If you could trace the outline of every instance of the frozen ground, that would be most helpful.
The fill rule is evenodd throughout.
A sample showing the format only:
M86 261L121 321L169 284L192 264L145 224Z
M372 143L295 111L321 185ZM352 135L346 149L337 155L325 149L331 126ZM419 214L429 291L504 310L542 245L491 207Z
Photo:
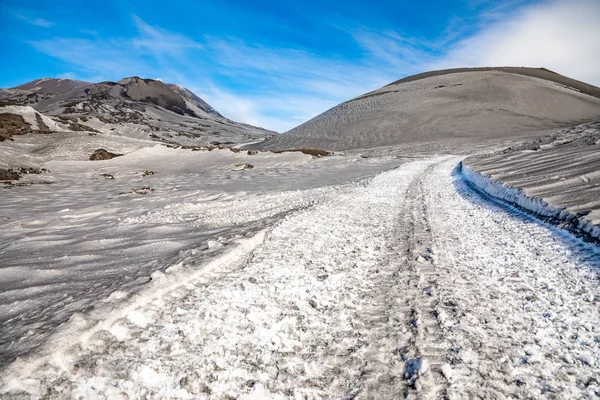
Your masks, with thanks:
M35 351L3 369L0 393L7 398L247 398L472 398L595 398L600 396L600 326L599 253L596 249L472 193L452 172L460 157L429 157L417 160L365 159L354 156L312 159L296 154L252 156L153 148L98 164L68 160L48 165L58 183L48 186L33 186L4 191L9 229L2 230L2 262L25 263L0 270L14 293L4 297L2 315L47 294L45 302L23 311L31 320L23 322L18 313L3 322L4 355L24 344L39 343ZM117 195L120 190L147 185L156 189L146 195ZM232 164L250 162L254 169L230 172ZM151 162L158 174L144 177L132 171L148 169ZM70 321L57 328L52 322L57 314ZM103 172L115 175L115 179L92 181ZM77 301L95 309L68 309ZM293 191L277 189L288 181ZM28 214L22 203L32 203Z
M152 273L179 264L200 265L222 253L236 237L252 234L271 225L288 213L304 208L335 195L337 185L370 176L401 164L402 160L389 157L385 159L363 159L357 156L314 159L301 153L247 155L226 150L198 151L168 148L151 142L83 133L17 136L13 142L4 142L0 148L0 159L8 166L47 168L49 173L24 175L18 183L32 184L11 189L1 188L0 229L0 366L4 366L16 356L23 355L43 344L56 328L77 313L97 308L111 293L136 291L149 282ZM88 161L89 155L99 147L127 155L106 161ZM255 168L233 172L236 164L250 163Z
M600 122L593 122L565 129L532 141L516 142L509 147L497 152L467 158L464 163L467 168L467 172L472 171L479 175L471 174L472 178L488 188L489 193L542 215L554 218L559 223L566 224L596 239L600 239Z

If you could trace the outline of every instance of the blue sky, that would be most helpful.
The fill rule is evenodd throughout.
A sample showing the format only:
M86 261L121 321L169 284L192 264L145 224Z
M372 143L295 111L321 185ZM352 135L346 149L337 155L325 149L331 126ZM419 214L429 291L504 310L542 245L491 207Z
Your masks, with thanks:
M339 103L408 75L428 70L460 66L508 65L539 66L600 86L600 0L527 0L351 1L190 0L184 1L140 1L0 0L0 53L0 87L10 87L42 77L60 77L92 81L115 80L135 75L187 86L228 118L284 132Z

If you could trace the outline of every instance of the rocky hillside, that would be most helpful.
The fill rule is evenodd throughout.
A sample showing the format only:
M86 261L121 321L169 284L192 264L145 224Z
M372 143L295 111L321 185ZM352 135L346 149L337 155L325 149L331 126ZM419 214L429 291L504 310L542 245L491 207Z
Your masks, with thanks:
M206 113L214 115L218 117L224 117L219 113L207 103L188 89L176 84L166 84L170 89L177 93L183 98L191 102L196 106L203 110Z
M215 144L234 145L243 143L261 141L276 133L264 129L232 121L224 117L199 97L189 90L178 85L164 83L157 80L129 77L116 82L104 82L93 84L88 82L59 79L41 79L13 88L0 90L0 114L4 114L3 137L8 139L11 135L38 131L39 129L28 128L22 112L27 105L34 110L27 109L27 114L35 113L49 117L65 130L86 131L124 136L141 139L150 139L166 143L186 145L200 145ZM6 107L13 107L10 112Z
M254 146L261 148L290 148L307 147L338 150L451 140L476 141L521 136L539 135L540 131L565 127L596 120L600 117L600 88L562 76L546 69L501 67L497 68L481 68L434 71L405 78L341 104L284 134Z
M76 89L88 86L93 84L92 82L80 81L79 80L63 79L41 78L13 88L13 89L37 92L41 93L54 94L66 92Z

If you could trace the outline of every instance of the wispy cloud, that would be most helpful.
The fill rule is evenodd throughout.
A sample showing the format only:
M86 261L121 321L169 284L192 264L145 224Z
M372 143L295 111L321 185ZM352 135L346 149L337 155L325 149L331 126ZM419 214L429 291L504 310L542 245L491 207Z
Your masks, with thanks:
M126 41L119 39L102 40L98 39L70 38L56 38L44 40L33 40L28 43L41 52L66 62L71 65L78 67L82 74L101 76L105 77L131 70L146 70L146 63L138 58L133 54L124 50L130 46Z
M92 76L102 79L115 79L119 76L132 75L157 76L164 72L165 66L171 64L174 69L184 65L188 67L189 50L202 50L202 45L185 36L149 25L140 18L133 14L132 18L138 34L134 37L128 38L121 37L111 38L104 38L98 35L87 35L83 37L56 37L40 40L31 40L27 42L39 51L78 67L85 74L87 79Z
M362 28L352 32L352 36L357 43L367 54L366 63L370 63L373 69L377 65L387 70L394 69L400 73L409 73L420 68L425 63L430 61L435 58L434 52L437 45L436 43L423 41L413 38L401 36L399 33L390 30L378 31L370 29Z
M55 25L54 23L48 20L42 18L36 17L30 17L19 12L15 14L17 18L31 25L39 27L47 28L51 27Z
M202 49L202 45L188 37L180 34L174 33L158 27L151 26L139 17L134 14L133 18L135 25L139 33L139 37L134 38L131 42L134 47L145 50L156 55L170 55L193 49Z
M600 2L593 0L572 0L570 1L554 1L526 7L520 12L504 18L457 43L443 56L431 63L426 63L425 67L434 69L463 66L497 66L504 65L545 67L568 76L600 86Z

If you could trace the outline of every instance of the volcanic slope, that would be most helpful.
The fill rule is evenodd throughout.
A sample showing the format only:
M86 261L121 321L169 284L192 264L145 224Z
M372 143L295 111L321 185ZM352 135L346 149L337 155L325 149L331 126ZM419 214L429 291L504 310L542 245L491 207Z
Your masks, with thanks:
M540 131L565 127L596 120L600 115L600 88L571 79L545 69L506 67L496 68L481 68L434 71L405 78L341 104L283 134L255 146L263 148L291 148L306 147L342 150L414 143L437 142L446 140L465 141L497 139L518 136L539 136Z
M40 78L11 89L25 90L43 93L53 94L57 94L88 86L94 84L91 82L68 79Z
M108 81L94 84L78 81L64 82L58 79L49 79L37 80L20 86L16 88L0 90L0 105L21 106L31 106L38 112L53 118L58 122L62 121L79 124L82 130L129 137L139 139L151 139L172 144L185 145L196 145L219 144L232 145L263 140L275 134L271 131L230 120L222 115L202 99L189 90L178 85L164 83L158 80L129 77L116 82Z

